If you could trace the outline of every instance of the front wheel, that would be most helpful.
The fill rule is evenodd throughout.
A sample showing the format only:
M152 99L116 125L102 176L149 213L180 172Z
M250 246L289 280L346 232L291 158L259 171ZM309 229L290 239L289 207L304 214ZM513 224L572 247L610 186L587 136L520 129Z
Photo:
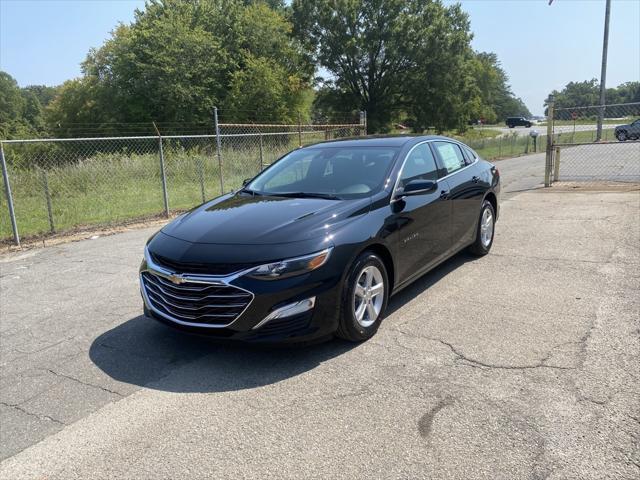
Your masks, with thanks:
M626 141L627 139L627 132L623 130L616 133L616 138L620 141Z
M495 211L493 205L487 200L485 200L482 206L481 210L476 234L476 238L473 244L469 247L469 251L474 255L481 256L488 254L492 246L495 228Z
M380 258L372 252L366 251L357 258L351 267L344 284L339 325L336 335L349 341L358 342L366 340L375 334L383 318L389 295L389 287L388 274L384 264Z

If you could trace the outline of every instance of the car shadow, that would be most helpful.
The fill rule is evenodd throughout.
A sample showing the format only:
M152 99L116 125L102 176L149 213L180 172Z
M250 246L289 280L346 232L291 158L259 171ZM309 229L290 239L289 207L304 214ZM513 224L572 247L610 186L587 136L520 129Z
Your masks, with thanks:
M244 390L272 384L301 374L317 367L324 362L356 348L357 344L336 339L311 346L268 346L228 343L202 336L193 335L174 330L154 320L141 315L127 321L100 335L93 341L89 351L90 360L106 374L117 381L163 391L205 393ZM387 314L394 312L463 264L476 258L462 252L443 263L394 296L389 303Z
M315 368L325 361L342 354L357 346L353 343L337 340L311 346L266 346L247 344L223 343L214 339L180 332L141 315L127 321L100 335L93 341L89 351L90 360L107 375L118 381L154 389L173 392L193 392L204 393L243 390L271 384L299 375Z

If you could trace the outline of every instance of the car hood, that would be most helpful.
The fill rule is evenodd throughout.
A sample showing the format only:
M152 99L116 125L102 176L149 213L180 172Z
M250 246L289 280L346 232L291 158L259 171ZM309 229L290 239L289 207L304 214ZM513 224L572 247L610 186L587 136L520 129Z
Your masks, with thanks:
M192 243L253 245L297 242L323 236L330 236L332 231L359 216L368 213L370 206L370 199L334 200L311 198L297 198L266 196L254 196L243 193L225 195L202 205L179 217L161 230L164 234Z

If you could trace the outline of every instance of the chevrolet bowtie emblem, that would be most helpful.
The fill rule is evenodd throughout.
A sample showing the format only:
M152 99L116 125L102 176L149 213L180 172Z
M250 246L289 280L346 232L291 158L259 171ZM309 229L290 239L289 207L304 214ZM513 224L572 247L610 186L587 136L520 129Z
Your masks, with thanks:
M185 283L186 281L182 276L178 275L172 275L168 276L168 278L171 282L177 285L179 285Z

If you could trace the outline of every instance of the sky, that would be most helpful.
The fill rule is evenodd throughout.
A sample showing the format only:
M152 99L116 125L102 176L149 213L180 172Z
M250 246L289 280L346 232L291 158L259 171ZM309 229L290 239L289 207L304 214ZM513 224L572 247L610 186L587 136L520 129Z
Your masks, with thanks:
M514 93L522 98L534 115L543 113L543 100L552 89L560 89L570 81L581 81L600 77L605 0L555 0L550 7L547 0L461 0L463 9L469 13L474 34L473 46L476 50L495 52L508 75ZM119 22L127 23L133 20L135 8L144 8L144 0L0 0L0 69L9 73L23 86L34 84L56 85L80 75L80 65L90 48L99 47ZM616 86L623 82L640 80L640 0L612 0L607 86Z

